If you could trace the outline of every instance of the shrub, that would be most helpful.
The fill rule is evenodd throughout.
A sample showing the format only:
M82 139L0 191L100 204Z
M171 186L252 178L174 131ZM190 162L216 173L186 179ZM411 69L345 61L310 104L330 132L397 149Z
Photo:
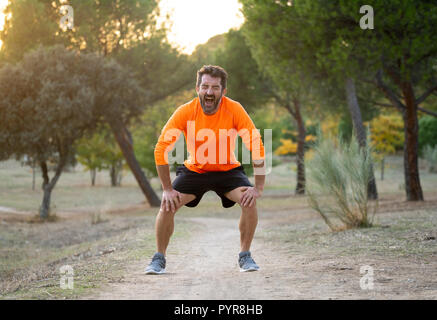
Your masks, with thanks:
M431 145L426 145L423 150L423 154L426 161L427 161L428 165L429 172L434 173L432 172L437 172L437 145L433 147L429 146Z
M426 145L429 145L433 147L437 144L437 118L430 116L423 116L419 121L419 151L423 153L424 149Z
M333 232L350 228L371 227L377 203L369 201L367 191L369 181L371 178L371 152L370 147L361 150L354 136L349 143L341 142L336 143L332 140L319 137L318 142L314 150L314 155L307 166L309 171L308 200L311 207L318 212Z

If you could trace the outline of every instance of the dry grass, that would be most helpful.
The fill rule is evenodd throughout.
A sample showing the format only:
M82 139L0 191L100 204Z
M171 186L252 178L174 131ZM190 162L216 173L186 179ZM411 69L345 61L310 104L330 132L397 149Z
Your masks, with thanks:
M371 150L367 147L363 150L353 137L350 143L346 143L342 142L337 145L333 140L327 139L321 139L314 149L314 157L309 161L308 165L309 169L308 179L311 183L307 189L309 204L313 209L319 213L322 218L332 231L336 231L354 228L372 227L372 221L377 205L369 201L367 191L369 183L371 179L371 171L372 161L370 156Z
M87 173L77 172L67 174L63 177L54 198L56 216L53 222L41 222L33 214L0 213L0 299L74 299L83 296L109 282L122 282L125 267L134 261L147 262L154 250L154 224L155 208L149 208L143 204L144 198L135 183L126 177L124 187L114 188L101 185L95 188L85 187L89 179ZM266 229L257 236L269 241L282 241L281 245L293 252L303 252L335 256L339 254L367 254L376 251L382 260L385 256L396 257L406 255L420 258L435 257L435 233L437 205L437 174L428 173L425 166L421 168L421 179L426 201L418 203L406 202L404 192L397 188L403 179L400 157L393 157L386 168L386 181L377 180L380 199L375 228L355 230L332 233L314 211L309 208L306 196L292 196L295 185L295 172L292 164L286 163L278 167L268 176L265 193L258 203L260 219ZM39 197L31 192L31 173L15 164L11 170L0 166L0 206L16 205L20 209L30 208L27 199L39 206ZM176 217L176 228L174 241L187 238L195 226L187 220L195 216L237 218L241 212L237 205L230 209L221 209L219 197L212 193L207 193L197 208L181 208ZM71 291L59 289L59 267L66 264L73 265L75 272L75 289ZM361 242L363 237L370 240Z
M154 217L140 212L124 215L112 215L96 223L86 218L63 220L49 223L7 222L3 221L0 225L0 299L61 299L65 297L69 299L75 299L111 281L121 281L123 273L127 266L142 259L145 266L154 251ZM71 265L74 269L74 290L64 290L59 287L60 276L60 267L64 265ZM174 237L176 242L179 238L188 238L187 226L183 221L179 221Z

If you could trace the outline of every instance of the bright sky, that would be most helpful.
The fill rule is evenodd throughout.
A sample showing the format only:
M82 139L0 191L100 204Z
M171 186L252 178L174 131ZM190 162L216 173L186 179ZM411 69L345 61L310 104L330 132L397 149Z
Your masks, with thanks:
M8 2L7 0L0 0L0 30L4 29L3 28L4 22L5 15L4 17L3 11L5 8Z
M5 8L8 2L7 0L0 0L0 30L2 30L3 29L5 16L3 13L3 11ZM2 45L2 42L0 39L0 49Z
M177 45L184 52L190 54L198 44L204 43L210 38L215 35L227 32L230 28L239 27L244 21L244 17L240 11L241 5L237 0L160 0L160 9L163 16L169 13L172 25L168 36L169 40ZM4 18L3 10L7 4L7 0L0 0L0 30L3 28Z
M176 43L184 52L189 54L194 50L196 45L207 42L208 39L215 35L227 32L230 28L239 27L244 21L244 17L240 11L241 5L237 0L161 0L160 3L161 14L164 16L168 13L173 24L171 27L168 37L170 41Z

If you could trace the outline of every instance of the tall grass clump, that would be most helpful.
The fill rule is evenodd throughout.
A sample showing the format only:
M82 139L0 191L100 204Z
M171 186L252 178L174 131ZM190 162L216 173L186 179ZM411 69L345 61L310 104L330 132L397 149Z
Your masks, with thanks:
M332 231L338 231L353 228L371 227L378 202L368 200L368 185L371 178L372 159L370 147L361 148L353 136L349 144L343 141L336 143L333 139L323 138L320 134L318 142L314 149L314 156L307 165L309 182L308 187L308 200L311 207L318 212Z
M428 164L428 169L430 173L436 173L437 171L437 145L436 145L433 147L429 145L426 145L423 150L423 155Z

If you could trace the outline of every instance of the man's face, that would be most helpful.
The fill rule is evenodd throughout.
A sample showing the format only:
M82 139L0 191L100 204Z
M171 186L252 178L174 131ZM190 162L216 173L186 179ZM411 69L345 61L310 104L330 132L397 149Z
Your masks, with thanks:
M214 114L217 110L221 100L222 96L226 93L226 89L222 89L221 80L220 78L212 77L208 74L204 74L201 79L200 85L196 87L196 89L203 111L207 114Z

